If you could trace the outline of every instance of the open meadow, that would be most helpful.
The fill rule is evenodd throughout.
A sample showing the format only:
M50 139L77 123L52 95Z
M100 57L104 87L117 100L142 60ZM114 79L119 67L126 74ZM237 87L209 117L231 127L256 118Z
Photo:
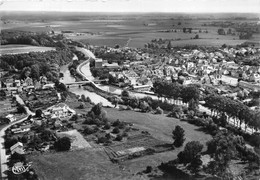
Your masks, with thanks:
M49 47L32 46L28 45L20 45L14 44L16 45L1 45L0 48L0 55L11 54L19 54L33 52L43 52L48 51L55 50L55 48Z
M74 180L83 179L125 179L149 179L146 177L137 175L138 172L145 170L147 166L158 166L161 162L165 162L176 158L178 153L184 148L183 147L168 151L145 156L124 161L117 164L111 162L108 156L103 149L94 147L62 153L46 154L34 156L29 156L29 160L33 162L33 166L41 179L46 180L58 179L69 180L73 178ZM180 125L185 131L185 136L186 140L185 143L196 140L201 142L204 146L207 141L211 139L211 136L200 131L199 128L186 122L173 118L169 118L164 115L156 115L131 111L121 111L111 108L105 108L109 121L113 122L118 119L126 122L133 123L135 128L141 129L138 131L148 131L152 136L161 141L169 143L173 142L171 131L175 128L175 125Z

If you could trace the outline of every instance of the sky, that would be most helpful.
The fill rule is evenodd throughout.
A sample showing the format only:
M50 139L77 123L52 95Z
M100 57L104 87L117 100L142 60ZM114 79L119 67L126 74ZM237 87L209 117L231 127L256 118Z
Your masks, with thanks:
M0 0L0 10L15 11L56 11L89 12L171 12L204 13L227 12L257 13L260 13L260 0Z

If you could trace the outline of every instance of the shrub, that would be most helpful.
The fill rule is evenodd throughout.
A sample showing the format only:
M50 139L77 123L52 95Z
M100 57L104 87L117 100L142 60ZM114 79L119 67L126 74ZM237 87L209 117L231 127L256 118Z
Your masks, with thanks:
M83 133L87 135L89 135L95 133L94 129L92 129L92 128L87 126L84 130Z
M104 126L103 130L104 129L107 130L111 128L111 127L110 123L107 122Z
M118 119L112 123L113 124L111 125L115 127L119 125L120 123L119 119Z
M106 137L102 136L100 137L99 137L97 142L100 143L106 143L108 140Z
M211 135L215 136L213 135L217 134L218 130L218 126L211 120L210 119L208 123L205 127L206 129Z
M128 137L128 135L126 131L124 131L122 135L124 137Z
M84 124L89 124L89 125L93 123L93 121L91 117L87 117L83 123Z
M70 118L70 121L77 121L78 120L78 116L79 115L75 114Z
M145 171L143 172L146 173L151 173L152 171L152 167L151 166L147 166Z
M178 118L182 118L183 114L183 110L181 106L174 106L172 110L167 116L170 117Z
M155 113L156 114L163 114L163 110L159 107L157 107Z
M117 141L121 141L123 138L123 136L119 134L118 134L115 139Z
M84 109L85 107L85 105L82 101L78 107L80 109Z
M59 139L54 143L54 148L58 151L67 151L69 150L71 146L71 142L69 137L63 137Z
M112 133L117 134L120 132L119 128L117 127L115 127L112 132Z

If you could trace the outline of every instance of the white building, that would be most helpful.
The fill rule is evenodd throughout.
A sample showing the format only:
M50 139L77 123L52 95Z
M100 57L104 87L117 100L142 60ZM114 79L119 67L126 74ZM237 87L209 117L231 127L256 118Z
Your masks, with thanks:
M11 154L17 153L20 154L24 154L23 145L21 142L17 142L17 143L10 147Z
M51 107L46 111L48 112L43 113L46 115L51 114L51 118L66 118L72 116L73 114L77 114L76 113L73 109L69 108L69 106L64 103L60 103L56 105Z

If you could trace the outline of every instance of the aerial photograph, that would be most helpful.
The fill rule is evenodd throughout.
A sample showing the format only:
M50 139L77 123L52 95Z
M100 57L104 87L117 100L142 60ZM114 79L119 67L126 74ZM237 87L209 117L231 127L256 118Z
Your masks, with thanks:
M0 180L260 180L260 0L0 0L0 173Z

